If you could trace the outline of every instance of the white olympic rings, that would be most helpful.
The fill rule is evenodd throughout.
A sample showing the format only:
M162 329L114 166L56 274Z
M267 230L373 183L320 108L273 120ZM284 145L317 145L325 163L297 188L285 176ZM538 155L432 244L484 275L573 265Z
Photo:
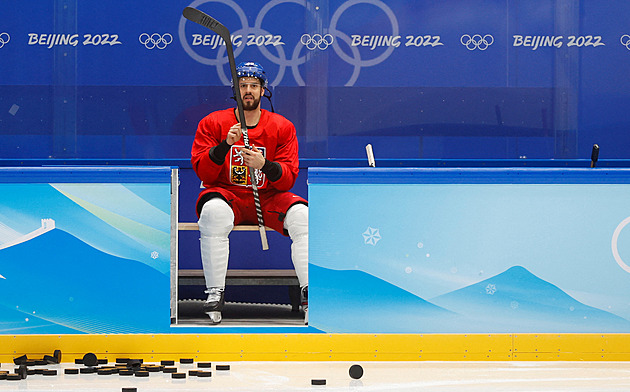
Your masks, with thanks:
M150 35L147 33L142 33L139 37L139 42L144 45L148 49L152 49L156 48L161 49L165 49L169 44L173 42L173 37L170 33L166 33L162 35L158 34L159 33L154 33Z
M469 50L473 50L477 49L481 50L485 50L494 43L494 37L489 34L482 36L480 34L476 34L472 36L467 34L463 34L460 39L461 44L465 46Z
M626 47L626 49L630 50L630 35L626 34L625 34L621 36L620 41L622 45Z
M312 51L316 49L323 50L327 49L333 42L333 36L330 34L320 35L322 34L313 34L312 36L309 34L303 34L300 39L300 42L308 49Z
M294 48L285 53L284 42L277 45L256 45L251 47L258 49L265 58L279 66L279 70L275 72L276 78L268 84L272 86L278 85L284 77L286 67L290 68L297 84L302 86L306 84L300 74L299 66L305 64L307 60L305 51L324 50L332 46L336 54L345 62L355 68L345 86L353 86L358 78L361 68L373 66L385 61L395 49L393 46L385 47L376 58L362 60L358 46L352 46L352 39L346 34L336 29L342 14L351 7L361 3L375 6L383 11L391 23L391 35L396 37L399 33L398 22L393 11L382 0L349 0L344 3L333 13L328 29L324 26L318 27L316 32L303 34L295 44ZM241 6L233 0L194 0L189 7L197 8L207 3L216 2L230 7L237 15L242 27L238 30L230 30L233 37L240 36L243 40L240 45L234 44L234 52L235 58L249 45L245 44L245 39L248 35L269 36L274 36L262 27L264 18L272 8L282 4L293 3L301 6L307 9L309 15L315 13L313 5L304 0L273 0L268 2L262 7L257 16L253 27L249 25L247 16ZM209 58L197 52L190 43L185 32L187 20L182 16L179 23L178 31L181 44L186 53L195 60L203 64L216 66L218 77L224 85L231 85L231 77L226 76L226 66L228 62L224 45L218 46L216 52L216 58ZM349 49L342 49L339 43L341 39ZM273 48L273 53L269 50Z
M2 33L0 33L0 48L4 47L5 44L9 44L8 43L10 40L10 36L8 33L4 32Z

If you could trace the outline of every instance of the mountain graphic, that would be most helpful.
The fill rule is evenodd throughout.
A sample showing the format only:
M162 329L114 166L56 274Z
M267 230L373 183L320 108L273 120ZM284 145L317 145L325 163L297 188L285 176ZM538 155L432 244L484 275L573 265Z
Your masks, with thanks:
M454 313L433 304L399 287L359 270L333 270L311 264L309 268L309 324L327 332L346 332L367 333L390 332L409 333L430 332L449 327L442 324L458 317Z
M471 329L479 329L484 332L626 332L630 331L630 322L616 315L584 304L576 300L554 285L536 276L522 266L514 266L500 274L464 288L430 299L433 303L460 314Z
M170 323L170 281L169 277L136 260L115 257L94 248L65 231L56 228L22 243L0 250L0 273L5 278L0 280L0 306L12 310L12 323L4 327L26 333L34 324L38 333L67 333L71 331L78 333L138 333L164 330ZM8 332L0 324L0 333Z

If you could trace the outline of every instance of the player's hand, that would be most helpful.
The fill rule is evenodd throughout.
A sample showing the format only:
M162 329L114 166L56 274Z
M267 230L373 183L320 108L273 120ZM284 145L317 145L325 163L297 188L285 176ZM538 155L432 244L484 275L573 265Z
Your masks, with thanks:
M265 163L265 159L261 151L254 146L253 145L251 150L245 148L241 148L241 153L243 157L244 164L252 168L261 170Z
M237 123L230 128L226 137L226 141L229 145L233 145L234 144L241 139L242 135L241 127L240 123Z

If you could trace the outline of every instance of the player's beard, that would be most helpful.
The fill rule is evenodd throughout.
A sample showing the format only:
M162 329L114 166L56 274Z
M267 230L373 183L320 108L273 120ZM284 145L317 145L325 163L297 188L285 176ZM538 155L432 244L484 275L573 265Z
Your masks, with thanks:
M256 98L253 94L247 94L241 98L243 98L243 109L247 111L255 110L259 107L260 101L260 97ZM250 96L254 99L252 100L245 100L245 97Z

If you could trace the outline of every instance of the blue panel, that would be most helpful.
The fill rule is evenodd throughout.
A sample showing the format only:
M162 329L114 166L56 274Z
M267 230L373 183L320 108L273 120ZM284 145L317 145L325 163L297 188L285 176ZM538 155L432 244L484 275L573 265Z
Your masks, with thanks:
M8 167L0 167L0 183L89 183L97 181L104 183L119 183L123 182L134 183L170 183L171 173L171 167L34 167L30 168Z
M599 169L523 168L379 168L310 168L308 180L309 185L322 184L437 184L578 184L625 184L630 182L630 169Z

